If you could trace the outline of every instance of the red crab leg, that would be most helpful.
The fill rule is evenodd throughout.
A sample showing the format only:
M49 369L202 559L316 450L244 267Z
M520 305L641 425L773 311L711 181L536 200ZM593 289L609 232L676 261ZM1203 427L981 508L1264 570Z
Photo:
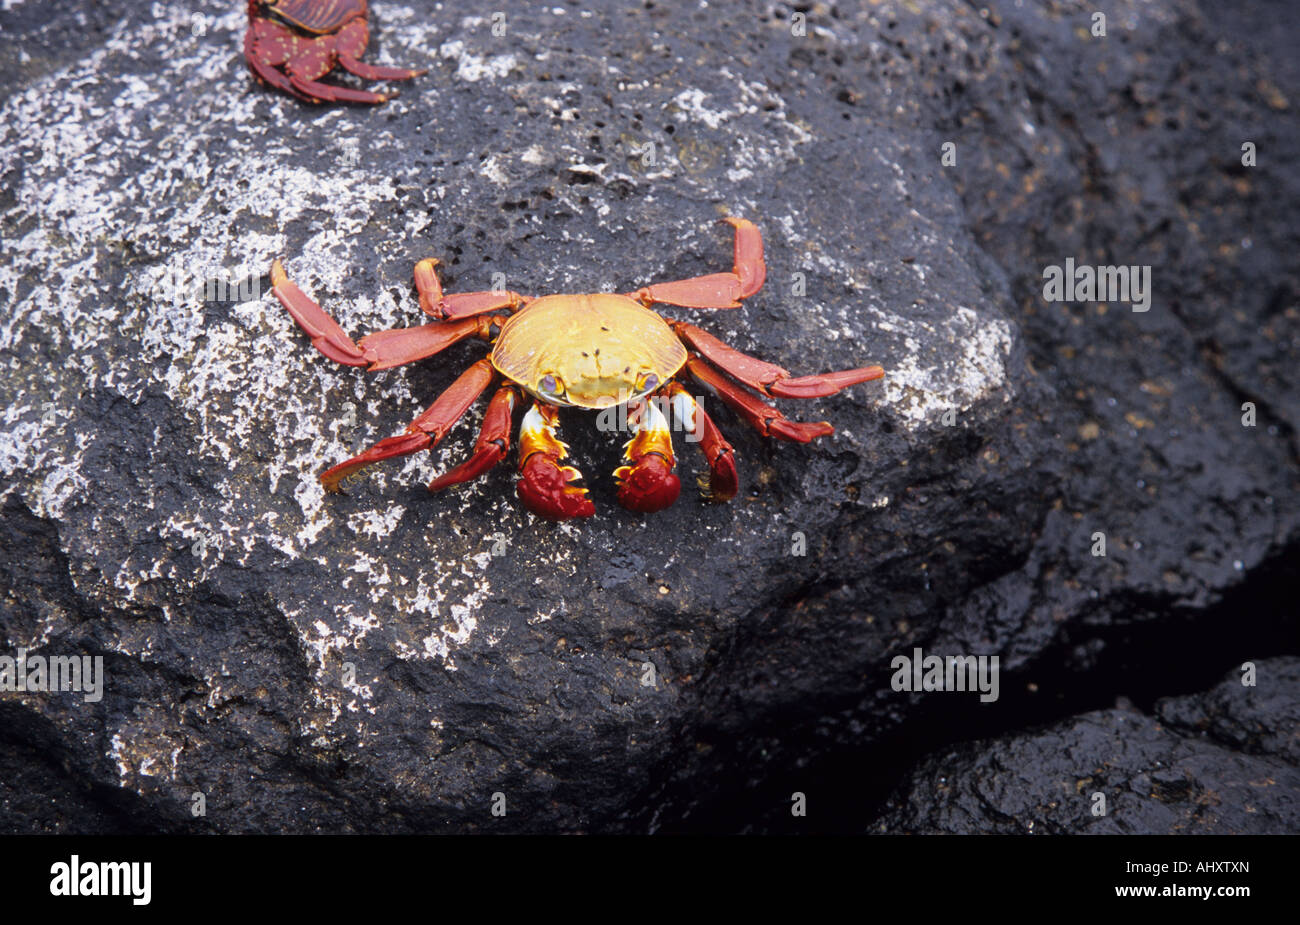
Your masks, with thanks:
M763 285L765 274L761 233L753 223L743 219L730 217L723 220L735 227L733 271L656 284L641 289L629 294L646 306L656 303L669 304L693 308L735 308L740 306L740 301L756 293Z
M350 102L364 104L382 104L396 94L385 95L338 86L327 85L317 81L307 80L291 75L290 80L294 88L314 102Z
M507 319L501 316L469 318L453 322L437 322L416 327L375 332L362 338L359 345L367 357L373 357L368 371L379 371L433 356L455 343L472 336L490 341L492 326L504 324Z
M320 83L318 79L331 72L336 62L335 37L330 34L311 39L298 39L296 46L286 65L290 81L296 90L318 101L375 104L386 102L393 94L385 95Z
M517 492L524 505L532 512L545 518L559 520L590 516L595 513L594 505L586 496L586 489L572 484L583 477L576 468L558 465L567 455L567 446L557 439L558 413L557 407L536 402L525 415L521 426L519 452L521 477L517 485Z
M731 407L748 423L764 435L796 442L806 443L817 437L831 434L835 430L829 422L801 422L788 419L777 409L767 404L732 382L697 356L692 356L687 361L686 367L695 379L713 389L725 403Z
M421 308L434 318L443 319L463 318L494 311L518 309L529 301L526 297L511 291L481 291L462 293L444 294L435 271L439 261L433 258L427 258L418 262L413 273Z
M404 69L371 65L358 60L367 46L369 37L365 19L356 19L345 26L336 34L336 48L340 65L351 73L368 80L385 80L408 79L427 73L425 69Z
M340 483L366 466L387 458L415 453L436 446L467 409L491 384L495 376L490 361L485 358L472 365L440 395L430 407L409 425L405 434L381 440L362 453L326 471L320 477L327 491L336 492L340 490Z
M877 366L792 378L787 370L738 351L702 329L687 323L671 321L670 325L677 334L709 362L741 382L766 395L789 398L811 398L831 395L848 386L884 377L884 370Z
M653 398L628 405L628 416L636 415L636 432L625 448L624 459L630 464L618 468L614 474L619 481L618 500L627 509L643 513L653 513L669 507L676 501L680 491L680 480L674 472L675 464L670 427L667 420Z
M688 434L688 441L697 442L710 467L710 476L707 482L701 477L699 484L705 501L723 502L730 501L738 492L738 481L733 448L703 409L679 382L672 381L666 388L677 420L682 421Z
M281 261L276 258L271 267L272 291L301 327L312 339L313 345L327 357L345 365L366 367L371 371L383 370L432 356L463 339L473 336L490 340L492 325L503 323L505 318L474 318L452 323L437 323L409 328L375 332L363 338L359 344L352 341L337 322L288 278Z
M245 35L244 52L246 60L255 76L267 84L299 99L309 102L320 102L299 92L284 73L277 69L289 59L294 37L291 32L278 24L255 18L250 10L250 26Z
M484 474L504 458L509 449L513 410L518 398L518 393L512 386L503 386L496 392L487 409L474 452L470 458L453 469L432 481L428 487L430 492L435 492L451 486L472 480Z

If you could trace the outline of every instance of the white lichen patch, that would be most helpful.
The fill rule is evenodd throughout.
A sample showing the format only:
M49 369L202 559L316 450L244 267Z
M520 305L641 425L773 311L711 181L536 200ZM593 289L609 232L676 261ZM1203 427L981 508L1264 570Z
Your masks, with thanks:
M182 736L159 731L159 723L150 715L159 712L155 706L142 705L139 712L130 724L113 732L109 740L108 758L115 764L119 778L124 786L143 793L157 786L150 778L168 782L176 782L184 742Z
M880 365L887 371L874 404L909 431L918 431L941 422L947 412L963 413L986 401L1009 402L1015 397L1008 367L1014 336L1011 323L993 312L960 305L943 314L936 324L931 313L908 314L881 305L871 294L869 283L871 277L895 271L881 263L854 265L822 249L811 249L815 240L798 215L773 217L787 240L810 249L799 267L862 294L851 299L829 304L810 304L798 313L801 323L826 340L839 343L842 360L851 365ZM927 251L943 255L945 259L959 259L931 232L928 222L913 212L918 224L917 243ZM901 272L917 276L915 291L924 294L927 271L923 262L903 263ZM879 350L881 342L899 345L886 353Z
M478 609L490 593L490 584L466 563L460 563L455 572L420 573L413 591L394 593L396 603L404 612L422 614L435 629L413 645L398 639L397 647L400 658L431 658L440 661L446 669L454 671L457 667L453 655L454 649L468 641L478 625Z
M376 539L381 539L390 535L402 518L406 508L399 504L391 504L385 512L370 511L364 512L360 518L349 521L347 526L360 536Z
M504 53L493 55L484 55L470 51L463 40L456 39L443 43L439 49L440 58L456 62L456 78L471 83L487 80L503 78L517 66L517 57L512 53Z
M960 355L931 358L931 362L918 350L907 351L888 359L882 405L889 413L913 429L942 420L947 411L963 412L1001 392L1000 402L1010 402L1014 396L1007 373L1007 364L1012 348L1012 332L1009 323L999 318L990 318L967 307L958 307L955 313L945 319L935 341L960 345ZM907 325L911 329L929 324L914 321Z
M678 93L673 99L672 104L680 113L680 117L685 121L698 121L713 129L717 129L726 121L742 113L741 109L733 110L712 108L704 102L711 96L698 88L692 88Z
M417 656L448 663L477 627L476 611L490 590L486 569L456 547L403 568L383 552L408 508L382 496L341 516L319 481L320 470L403 428L433 397L413 394L407 369L373 375L336 365L318 354L269 292L239 292L262 284L272 258L283 256L291 276L354 333L417 324L423 319L412 299L356 285L355 272L375 265L376 255L356 242L394 202L396 182L420 183L435 200L442 192L425 177L394 172L381 155L395 141L382 129L367 141L376 157L358 157L354 127L361 116L336 107L318 112L255 85L241 62L245 10L212 3L204 36L192 34L193 5L158 3L148 25L121 25L97 50L8 98L0 111L0 172L10 179L3 219L24 233L8 242L0 277L0 474L33 512L56 521L135 525L130 536L77 527L72 577L81 593L133 603L144 587L166 582L177 597L224 566L247 564L259 549L290 559L311 558L335 529L357 539L355 553L318 560L337 587L329 604L285 594L280 606L297 631L316 684L310 698L326 718L370 700L369 682L339 683L336 666L405 605L402 617L430 638ZM113 438L113 426L96 418L95 407L130 416L144 402L161 399L172 411L153 431L156 443L189 440L192 494L158 497L148 445L121 447L108 460L141 485L127 516L99 507L98 474L87 462L89 441ZM123 777L172 775L171 743L140 743L129 729L114 737L114 758ZM377 61L419 65L436 30L407 9L385 4L385 24L409 22ZM434 457L374 469L364 477L381 490L460 461L449 446ZM457 63L461 79L485 79L509 72L509 57L466 55ZM308 144L339 145L304 157L303 117L315 126ZM405 95L389 104L391 112L416 103ZM197 79L206 92L176 94ZM129 71L121 81L106 82L104 73Z

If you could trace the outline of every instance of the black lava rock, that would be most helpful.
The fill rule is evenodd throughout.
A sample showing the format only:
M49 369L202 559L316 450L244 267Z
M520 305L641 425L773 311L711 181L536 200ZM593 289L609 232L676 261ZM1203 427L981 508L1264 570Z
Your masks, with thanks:
M1153 717L1129 708L1087 713L1042 730L964 746L930 757L911 775L873 829L889 833L1108 834L1248 834L1293 832L1300 805L1300 768L1296 759L1300 733L1300 658L1278 658L1253 665L1252 686L1244 684L1239 672L1204 694L1161 700Z
M24 3L0 12L0 230L7 247L0 285L0 653L103 657L104 697L0 690L0 829L15 831L760 831L835 827L824 815L791 821L788 783L852 792L856 768L905 769L903 740L941 751L965 706L891 688L891 658L913 650L998 655L1010 683L1032 677L1059 717L1124 691L1115 645L1133 632L1173 644L1198 625L1216 676L1240 658L1294 652L1294 614L1268 601L1230 623L1221 608L1294 560L1300 528L1296 275L1296 70L1282 36L1295 11L1262 3L1230 16L1186 0L1118 4L1103 39L1065 5L909 3L812 9L802 34L784 6L512 5L504 33L459 5L390 0L372 5L372 62L432 68L381 108L309 107L254 84L242 62L243 8L214 0L181 9L124 0L92 14ZM590 521L556 527L519 509L508 464L466 488L431 497L422 486L470 452L478 410L432 454L373 468L343 496L325 496L318 472L406 425L483 350L466 342L425 363L372 375L325 360L266 290L272 257L354 334L422 323L410 280L415 261L436 255L448 291L507 287L532 294L630 288L730 267L726 213L753 218L766 238L769 281L741 310L673 313L799 375L879 362L887 378L819 401L782 403L791 417L834 422L837 433L806 446L768 443L704 395L738 452L743 491L731 505L704 505L688 490L672 510L645 518L617 507L611 475L623 442L578 413L561 422L599 511ZM1228 758L1242 774L1270 756L1180 737L1127 713L1077 727L1089 743L1107 729L1134 741L1133 774L1162 748L1206 787ZM1042 271L1065 261L1152 266L1152 305L1044 302ZM998 733L1024 729L1020 694L978 708ZM1293 805L1272 801L1263 827L1300 829ZM1193 689L1174 661L1153 674L1165 694ZM703 471L698 453L678 439L684 486ZM861 830L885 779L841 823ZM1059 820L1062 831L1095 829L1086 813ZM1241 166L1242 143L1257 145L1258 167Z

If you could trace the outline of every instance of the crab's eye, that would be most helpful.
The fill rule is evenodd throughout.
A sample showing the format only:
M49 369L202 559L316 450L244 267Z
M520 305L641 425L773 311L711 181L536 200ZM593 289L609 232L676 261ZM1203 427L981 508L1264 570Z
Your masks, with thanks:
M560 394L560 389L559 384L554 376L548 374L541 379L539 383L539 390L545 394L556 395Z
M659 383L659 377L653 373L643 375L639 387L639 391L646 391L651 390L657 387Z

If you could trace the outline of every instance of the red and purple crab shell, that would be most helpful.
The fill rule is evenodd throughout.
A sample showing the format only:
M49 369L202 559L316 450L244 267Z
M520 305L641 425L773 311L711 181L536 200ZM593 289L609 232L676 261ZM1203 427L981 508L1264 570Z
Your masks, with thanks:
M319 80L338 66L366 80L391 80L410 79L426 72L422 69L404 69L369 65L360 60L369 41L367 0L248 0L249 27L245 37L244 54L252 73L261 81L301 100L312 103L341 102L375 104L384 102L392 96L323 83Z

